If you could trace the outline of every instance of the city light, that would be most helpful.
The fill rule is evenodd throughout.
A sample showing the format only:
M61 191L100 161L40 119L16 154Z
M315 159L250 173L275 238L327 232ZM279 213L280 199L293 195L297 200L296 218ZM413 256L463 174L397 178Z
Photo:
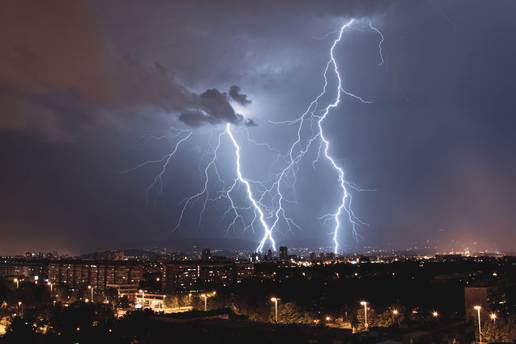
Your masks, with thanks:
M94 287L92 285L88 285L88 287L87 287L90 291L90 298L93 303L94 299Z
M364 307L364 326L367 331L368 328L367 311L367 303L366 301L362 301L361 300L360 305Z
M473 309L477 311L478 319L478 328L479 342L482 343L482 337L481 320L481 312L480 314L482 307L479 305L475 305Z
M137 262L126 263L123 274L117 276L113 270L112 281L130 281L115 293L101 293L109 281L90 278L93 271L98 271L99 262L74 262L72 266L67 261L51 263L48 274L39 277L40 285L26 282L34 280L34 276L16 278L23 283L20 288L27 289L53 291L47 302L56 309L64 308L79 302L96 310L96 301L113 305L116 318L120 319L143 309L151 309L156 315L188 312L193 310L192 304L203 313L208 311L208 299L218 296L219 292L202 289L209 283L215 288L232 288L248 278L256 278L266 281L273 280L277 283L282 283L288 278L284 272L293 267L299 267L298 262L308 261L312 264L297 272L300 278L304 272L306 277L297 281L300 288L307 285L306 278L314 276L317 270L329 267L327 278L337 282L336 276L339 262L347 264L350 269L357 268L350 263L357 260L356 256L336 257L332 253L319 255L302 252L307 258L300 256L286 260L273 256L267 263L277 268L265 271L255 267L258 263L242 258L233 258L222 261L204 261L197 256L176 262L168 262L159 268L164 272L159 278L162 283L155 288L163 288L159 294L156 289L138 289L136 282L143 286L156 281L156 275L143 276L146 270ZM363 332L357 336L373 336L368 329L387 326L415 329L435 328L438 322L445 326L444 320L452 322L456 319L443 312L444 302L440 301L431 308L418 308L389 298L377 299L383 292L379 289L377 295L369 295L355 303L355 311L346 308L344 314L337 316L334 308L319 303L316 313L303 313L303 309L289 293L297 290L282 289L281 301L278 294L270 294L265 300L265 307L249 309L244 299L228 299L224 297L210 305L210 314L217 315L225 309L235 306L238 300L238 311L252 318L268 318L272 326L287 323L296 323L300 326L306 325L317 326L323 331L327 328L350 328L352 333ZM471 295L467 291L465 299L474 320L461 324L460 331L471 330L477 343L487 342L488 332L495 323L505 326L502 309L490 308L480 304L471 303ZM32 300L19 296L7 305L7 300L0 299L1 306L8 312L10 318L26 316L33 307ZM394 258L377 258L372 259L360 258L360 264L380 264L379 261L394 262ZM381 308L377 319L368 297L374 298L379 305L391 305L387 308ZM436 258L403 259L419 271L420 264L412 263ZM80 278L60 277L60 270L66 268ZM364 280L375 284L375 276L364 271L360 274ZM16 294L15 277L9 277L10 291ZM509 302L501 294L492 296L498 302ZM135 299L121 300L122 296L130 294L135 295ZM166 294L175 292L177 296L170 296L165 303ZM37 331L44 326L38 321ZM388 270L389 275L399 267ZM354 272L347 272L347 276L352 277ZM458 331L452 334L458 339ZM304 315L298 318L297 311ZM159 265L152 263L152 269ZM81 325L81 332L87 330ZM110 263L101 263L108 267ZM379 272L387 266L381 266ZM199 318L207 316L198 314ZM369 265L373 270L375 265ZM282 307L280 316L280 301Z
M275 321L277 324L278 320L278 302L280 299L276 297L271 297L270 301L274 303L275 307Z
M207 309L207 299L210 297L214 297L216 295L216 291L214 291L210 293L204 293L199 296L204 299L204 310L206 313Z

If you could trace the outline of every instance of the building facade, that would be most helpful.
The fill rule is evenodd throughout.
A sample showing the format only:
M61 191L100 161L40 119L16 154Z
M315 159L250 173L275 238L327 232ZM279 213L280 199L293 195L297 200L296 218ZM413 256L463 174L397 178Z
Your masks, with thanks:
M106 289L107 285L119 284L138 284L143 277L143 267L133 262L119 261L61 261L50 263L48 267L48 281L57 285L67 285L71 287L80 287L90 285L98 290L102 290Z
M208 261L192 261L190 262L180 262L168 264L165 269L163 281L163 290L170 293L179 292L194 292L222 287L227 287L241 283L245 280L254 276L254 266L252 262L246 261L222 262Z

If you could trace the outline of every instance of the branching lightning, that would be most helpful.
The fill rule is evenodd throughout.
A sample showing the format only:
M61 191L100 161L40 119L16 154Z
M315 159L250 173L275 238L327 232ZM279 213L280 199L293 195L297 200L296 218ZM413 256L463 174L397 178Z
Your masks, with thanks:
M261 224L264 230L264 238L268 238L270 240L273 250L276 250L276 246L275 241L272 236L272 230L267 224L265 219L265 215L261 207L258 203L253 194L251 186L248 180L244 178L242 174L241 169L240 147L233 134L231 130L231 125L229 122L226 126L226 132L230 138L233 145L235 149L236 167L236 171L239 182L243 184L246 190L247 196L253 207L255 212L258 213L258 217ZM258 251L261 252L263 245L259 245Z
M160 159L154 160L149 160L142 163L130 169L123 171L123 173L128 173L148 165L161 164L160 172L154 178L152 183L147 186L146 190L148 194L158 184L161 192L163 191L163 177L166 172L170 162L177 152L179 148L182 144L190 139L193 133L191 130L180 130L179 132L187 135L176 142L171 151L165 155ZM159 140L165 137L163 136L159 137L153 137Z
M297 125L297 138L290 147L288 156L290 161L285 168L281 171L275 184L275 191L279 195L274 220L270 228L274 231L282 219L289 227L290 220L286 215L284 204L285 198L282 193L282 185L294 187L297 177L298 166L315 142L319 145L316 152L316 156L312 163L313 168L318 163L322 154L336 172L338 184L342 196L335 211L321 217L324 221L332 220L334 224L332 237L335 254L339 251L340 247L338 239L341 226L341 213L346 213L348 221L351 225L353 234L357 235L358 226L366 224L357 217L351 208L352 198L349 189L361 190L345 180L344 172L330 152L330 142L325 133L323 124L331 110L337 107L341 101L342 93L364 104L373 103L345 89L342 84L342 79L337 61L335 57L335 50L340 42L345 31L355 22L351 19L342 25L330 49L330 58L325 67L323 73L324 84L322 90L316 98L310 102L304 113L296 119L282 122L271 122L272 124ZM328 87L328 74L331 70L337 81L335 99L323 109L319 109L320 100L327 95ZM378 47L381 60L380 65L384 63L382 52L382 45L384 38L381 32L369 21L369 27L380 35L381 40ZM309 137L303 139L302 132L308 126L311 133Z
M381 31L373 25L371 21L369 21L369 25L370 29L374 31L379 35L380 39L379 43L378 44L378 50L380 58L380 61L379 66L383 65L384 64L384 60L382 50L382 44L384 41L384 37Z
M187 198L182 202L183 204L178 220L174 228L174 232L181 224L184 216L185 210L189 207L190 203L200 198L204 198L203 205L199 217L198 223L200 224L202 220L203 215L206 209L207 202L209 198L209 192L208 188L210 180L209 176L209 172L212 167L215 171L219 171L216 168L216 162L218 151L220 147L221 143L221 139L225 132L221 132L218 136L217 143L215 147L212 152L212 156L204 170L204 177L203 186L201 190L197 193Z
M253 229L258 224L263 234L256 250L261 253L268 242L274 251L277 243L273 236L283 224L290 232L301 227L287 213L287 205L297 203L295 191L300 163L311 151L316 155L311 164L314 168L322 160L326 161L335 173L340 195L335 210L320 217L324 223L330 220L333 224L332 235L333 251L337 254L340 250L339 237L343 223L341 219L343 215L351 227L352 233L356 235L359 227L366 224L357 217L351 208L352 200L350 190L364 191L346 180L344 170L332 154L330 141L325 132L324 124L329 114L340 105L343 95L365 104L373 103L345 89L335 52L346 30L356 21L352 18L341 26L339 30L331 33L337 35L330 47L328 60L322 71L323 85L321 92L310 102L304 112L298 117L292 120L270 123L274 125L284 125L295 128L296 137L284 155L270 144L258 142L251 138L246 128L247 143L264 148L277 156L270 168L279 163L283 166L266 181L259 181L244 177L241 158L242 148L232 130L232 124L226 123L223 129L214 129L217 134L217 142L208 153L207 164L202 158L201 179L201 186L198 192L184 199L181 204L181 209L174 230L181 227L186 212L196 201L202 201L198 221L200 226L209 202L227 201L228 206L222 217L224 221L231 214L226 230L230 230L239 223L244 230ZM163 177L172 159L176 154L181 145L192 137L192 130L178 130L179 135L184 135L174 145L172 151L160 159L147 161L127 171L131 171L152 164L161 164L161 169L147 188L147 192L159 184L162 191ZM226 183L216 164L225 136L231 144L235 163L232 183ZM377 33L381 39L378 45L380 60L379 66L384 63L382 52L383 34L369 21L369 28ZM246 204L240 205L234 196L243 187ZM210 178L216 176L218 191L210 193ZM292 191L293 199L289 198L286 193L287 189ZM329 102L324 107L320 104L324 102Z

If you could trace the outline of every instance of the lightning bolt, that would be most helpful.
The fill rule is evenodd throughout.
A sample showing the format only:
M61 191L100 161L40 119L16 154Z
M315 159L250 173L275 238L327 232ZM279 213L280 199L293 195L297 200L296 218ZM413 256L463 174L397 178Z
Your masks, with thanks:
M241 170L240 147L233 134L231 130L231 124L227 122L226 127L226 131L235 149L236 167L236 171L239 182L243 184L246 190L247 196L253 207L255 212L259 214L258 215L259 221L263 228L264 232L264 237L258 246L257 251L261 252L264 244L267 239L269 239L273 250L276 251L276 246L274 238L272 236L272 229L268 225L266 221L264 212L258 203L253 194L251 186L249 181L243 177Z
M148 185L146 189L147 199L150 192L156 185L159 185L160 192L164 191L163 190L163 177L166 172L169 165L173 157L175 156L181 145L190 139L193 133L191 130L177 130L179 134L185 134L185 136L180 139L173 145L172 150L161 158L156 160L149 160L142 163L132 168L122 171L122 173L128 173L140 168L150 165L161 164L160 172L156 175L151 184ZM160 140L166 137L164 135L159 137L153 137L155 140Z
M342 225L341 218L344 214L351 227L352 233L356 235L359 227L366 224L357 217L351 208L352 196L349 190L364 191L345 179L345 172L331 153L330 141L324 130L324 124L329 114L340 105L343 95L365 104L373 103L343 88L343 81L335 55L335 51L341 41L345 31L356 21L352 18L341 26L339 30L332 33L337 35L330 47L329 58L322 72L324 83L321 91L308 105L304 112L298 117L292 120L277 122L268 121L274 125L286 125L296 128L296 137L285 154L268 144L253 140L246 129L247 141L259 147L264 147L277 156L270 168L279 162L283 166L267 183L243 177L241 161L241 147L233 133L231 123L226 123L224 129L217 132L217 142L207 154L209 160L201 171L201 186L198 192L184 199L174 230L180 227L186 212L194 202L201 200L202 204L199 215L198 227L201 223L208 203L224 200L228 201L228 207L223 216L223 220L230 214L234 214L226 229L228 231L239 222L244 226L244 230L254 227L257 221L260 225L263 235L256 250L261 253L267 241L275 251L276 243L273 234L283 222L290 231L300 227L287 213L286 204L296 204L295 188L301 161L315 148L316 155L312 162L313 168L323 158L335 172L337 184L340 191L340 198L334 211L319 217L324 222L329 221L333 222L332 239L335 254L340 251L339 237ZM150 164L161 164L161 169L147 189L148 192L158 184L163 190L163 177L171 161L182 144L191 138L192 130L176 130L182 137L173 146L171 151L160 159L147 161L127 171L131 171ZM235 176L230 184L226 184L217 167L218 154L225 136L227 136L234 150L235 166ZM241 206L233 199L233 194L239 190L239 186L244 187L247 205ZM217 177L218 185L222 186L213 198L210 194L210 177L212 173ZM382 45L384 38L381 32L369 21L369 27L381 37L378 48L381 61L380 66L384 63L382 52ZM295 199L288 198L285 193L286 189L292 190ZM328 79L331 74L337 83L331 87ZM254 216L247 222L244 212L251 212ZM329 104L321 107L320 102L329 98ZM200 162L200 167L205 162L204 157ZM329 93L332 88L334 95Z
M182 202L183 204L178 220L175 227L174 226L174 231L178 229L181 224L186 210L191 203L197 199L204 198L203 205L199 215L198 226L202 221L203 215L206 209L207 203L209 199L209 193L208 186L210 181L209 174L210 169L213 168L216 172L217 176L219 176L218 170L216 168L216 160L218 155L218 151L221 145L221 139L224 134L224 131L218 135L217 143L211 154L211 158L207 164L204 170L204 180L202 184L202 189L197 193L187 198Z
M343 88L342 79L337 61L335 57L335 50L340 42L345 31L355 22L351 19L340 27L330 49L330 57L323 71L324 84L322 90L317 97L311 101L305 111L297 119L280 122L269 122L273 124L297 126L297 137L289 148L288 157L289 162L284 169L279 172L277 180L273 185L278 200L273 222L270 231L274 231L280 222L291 223L291 219L287 217L284 203L289 200L284 196L282 186L293 187L296 182L299 163L307 154L314 144L319 144L316 155L312 163L314 169L322 154L336 173L338 186L341 192L341 196L335 211L321 217L324 221L332 220L334 224L332 239L335 253L339 253L340 247L338 238L342 224L341 217L343 213L347 213L347 218L351 226L353 234L357 234L358 227L366 224L357 217L351 208L352 198L349 189L358 189L346 181L344 171L330 152L330 142L325 133L323 125L327 117L333 109L339 106L343 94L365 104L373 103ZM323 108L319 108L320 100L327 95L329 86L328 77L329 73L333 74L337 81L336 94L330 104ZM369 22L369 27L380 35L382 40L379 44L379 53L383 64L381 45L383 41L383 34ZM303 138L303 131L308 128L310 134L308 138Z
M339 244L338 237L341 224L340 221L340 217L342 210L348 211L349 219L353 227L353 231L356 232L354 219L352 217L353 213L350 209L351 199L349 195L344 177L344 171L336 162L329 152L330 144L324 133L322 124L327 117L331 109L336 108L339 104L341 100L341 92L343 91L342 80L334 53L336 46L341 40L344 30L348 28L355 21L352 19L341 27L338 37L333 43L330 50L330 63L333 67L334 72L337 79L337 96L333 103L332 103L327 106L317 122L317 124L319 131L319 136L323 146L324 157L331 163L332 167L336 170L338 177L338 182L342 192L342 197L336 211L332 214L328 214L333 217L335 224L333 232L334 252L338 254L339 248ZM325 85L324 90L328 83L326 73L329 69L327 68L324 75ZM361 100L360 96L355 98ZM350 94L350 92L346 92L345 94ZM347 203L349 206L345 207Z
M202 207L199 214L198 224L200 224L207 207L207 203L217 201L224 199L228 200L229 206L224 215L225 216L232 211L234 215L226 230L231 228L240 220L246 228L252 227L257 219L264 231L264 238L269 240L274 251L276 248L276 244L266 220L267 214L272 211L263 204L263 192L259 198L255 197L252 184L257 185L266 190L266 186L261 182L248 179L243 176L241 162L241 148L231 129L231 124L227 123L223 131L218 132L216 144L212 150L210 159L204 168L201 189L196 193L188 197L182 201L182 207L174 230L176 230L181 226L185 213L192 203L198 200L203 200ZM228 188L220 190L218 196L211 198L209 190L210 178L210 171L213 170L219 181L224 185L224 183L216 166L216 162L218 158L218 153L224 136L228 137L234 149L236 165L235 164L236 177ZM245 189L245 194L250 204L249 206L238 206L232 195L239 185L243 185ZM249 224L245 224L244 216L240 212L246 210L251 210L254 215ZM251 142L259 146L265 146L266 148L279 154L279 152L269 145L264 143L259 143L251 139L248 134L247 138ZM168 163L162 166L166 169ZM174 156L172 152L169 156Z
M384 41L384 37L381 31L373 25L371 21L369 21L369 28L374 31L379 35L380 39L380 40L378 44L378 50L380 58L380 61L379 66L383 65L384 64L384 60L382 50L382 44Z

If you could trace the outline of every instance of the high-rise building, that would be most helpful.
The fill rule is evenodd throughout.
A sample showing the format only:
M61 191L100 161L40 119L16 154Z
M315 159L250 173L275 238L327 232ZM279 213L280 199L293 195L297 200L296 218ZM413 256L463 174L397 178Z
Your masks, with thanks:
M142 278L143 274L143 266L129 261L87 261L69 260L50 263L48 267L48 278L51 283L68 285L72 287L78 287L90 285L101 290L105 289L107 284L138 284Z
M199 286L200 270L200 266L191 262L183 262L177 263L168 264L165 269L163 276L163 289L168 292L185 291L194 291L198 290Z
M288 248L285 246L281 246L279 249L279 258L282 260L287 260L288 258Z
M43 276L47 275L48 269L48 261L44 260L44 261L24 259L22 260L9 260L8 259L0 261L0 278L30 278L36 276Z

